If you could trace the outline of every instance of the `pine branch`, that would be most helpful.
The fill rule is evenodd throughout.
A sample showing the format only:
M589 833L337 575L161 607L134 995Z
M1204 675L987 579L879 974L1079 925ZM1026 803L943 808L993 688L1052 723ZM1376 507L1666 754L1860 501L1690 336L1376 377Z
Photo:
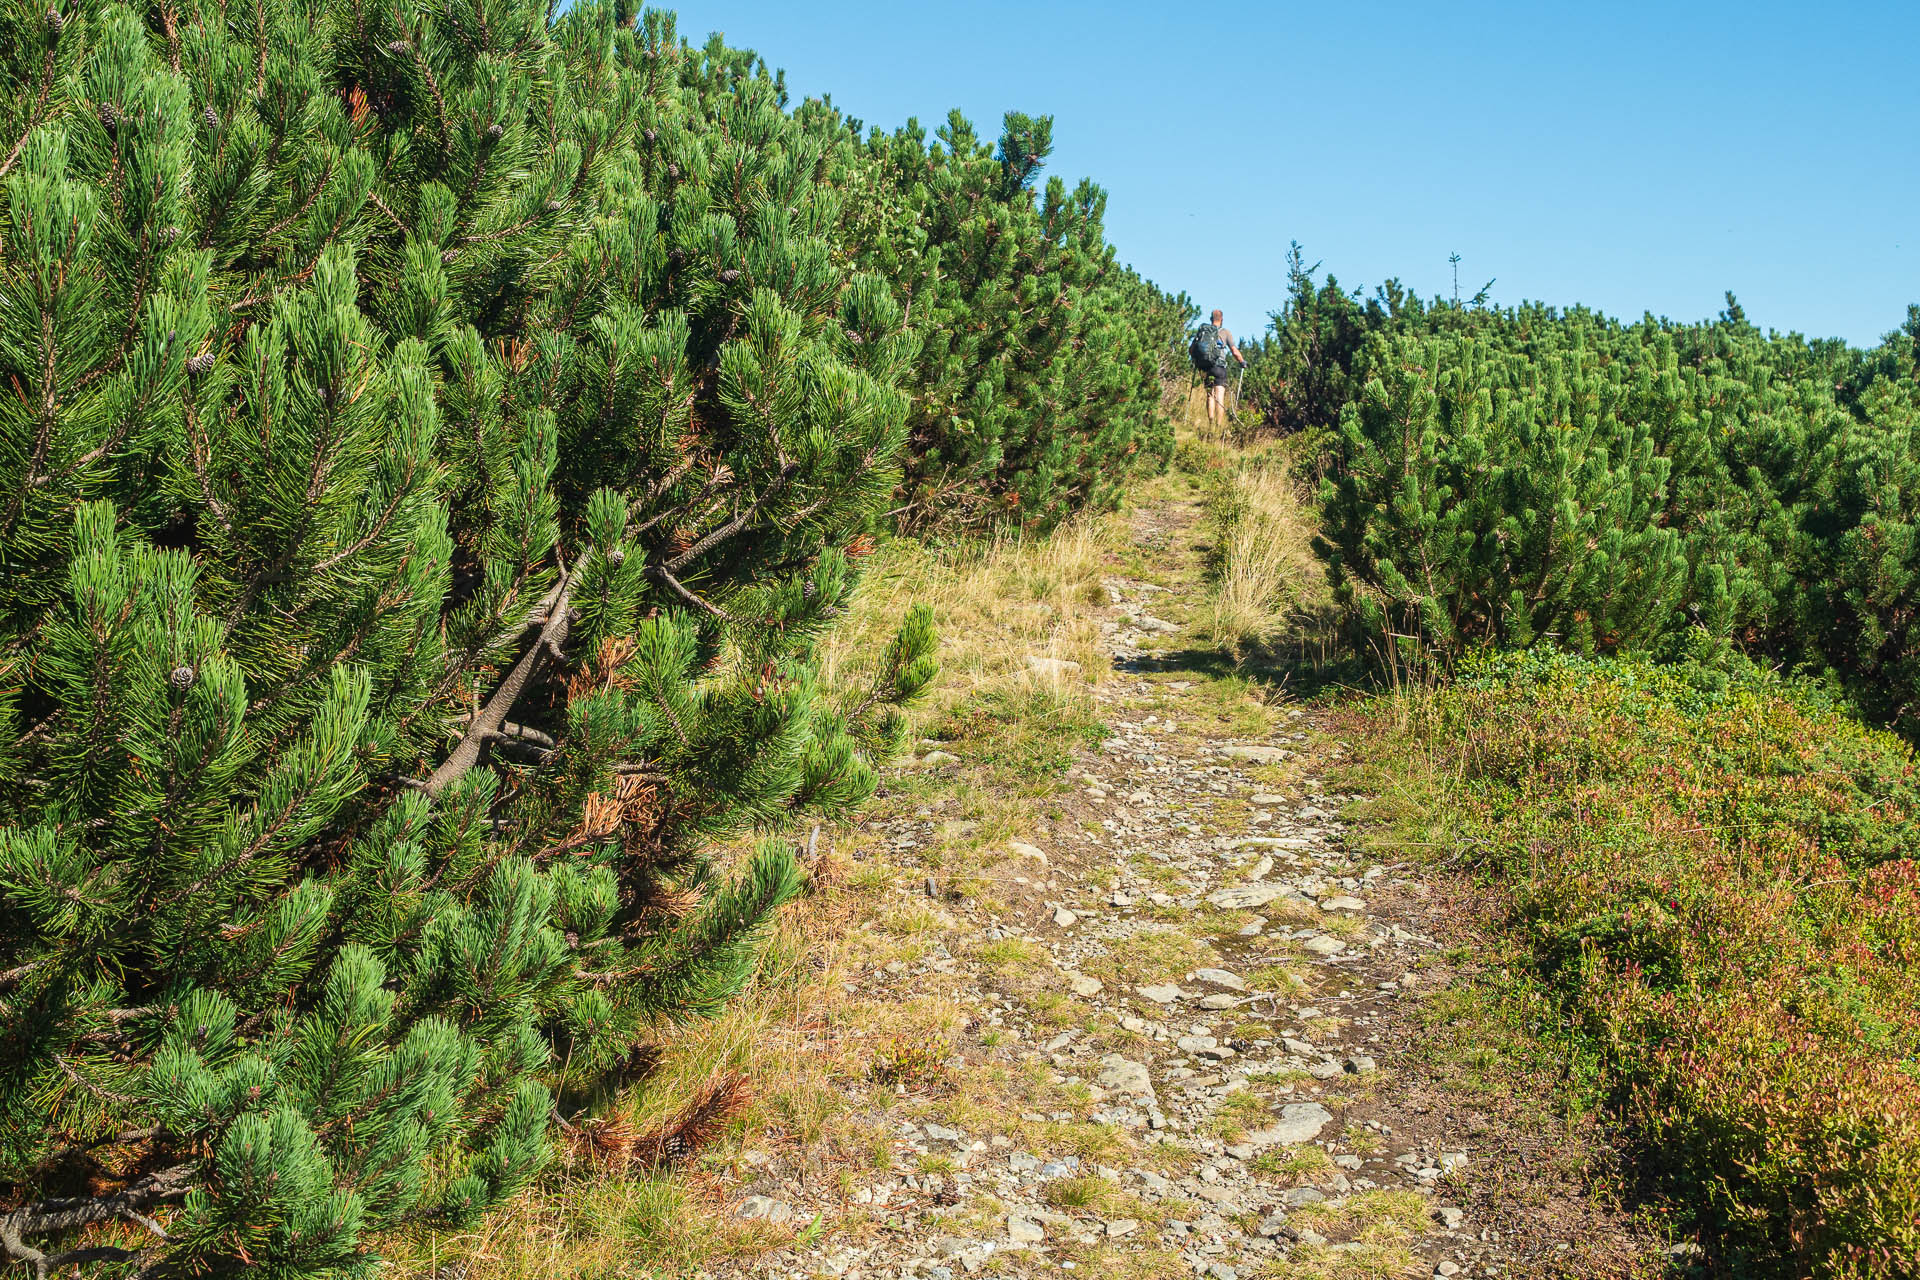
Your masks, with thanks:
M648 576L667 588L682 601L695 607L724 622L733 622L737 621L730 613L697 595L680 582L666 567L656 565L647 570Z
M25 1242L26 1236L63 1231L111 1220L128 1220L150 1231L163 1243L171 1240L160 1223L139 1211L186 1195L190 1188L184 1184L200 1169L197 1163L186 1163L155 1173L135 1186L109 1196L50 1200L26 1205L0 1215L0 1245L11 1259L28 1264L37 1280L45 1280L54 1270L93 1261L134 1261L143 1264L155 1254L153 1249L133 1250L107 1246L92 1246L50 1256Z
M504 722L493 736L501 740L518 740L547 751L555 750L557 743L552 736L534 728L512 722Z
M634 537L665 521L679 516L707 498L718 488L733 478L732 472L723 465L715 468L708 476L700 491L683 503L661 511L633 528ZM650 488L641 505L655 501L683 478L696 465L692 459L686 459L663 474Z
M41 122L49 93L55 78L55 50L53 41L49 39L44 53L40 87L34 106L19 137L4 161L0 163L0 178L4 178L17 161L27 142Z
M665 569L670 573L677 573L708 550L738 533L778 494L799 470L798 463L788 462L755 501L725 525L713 531L666 564Z
M508 715L547 654L559 657L571 624L569 602L578 572L578 563L573 570L565 570L551 597L553 601L535 643L525 652L486 704L448 758L419 787L435 799L476 765L488 740L501 734Z

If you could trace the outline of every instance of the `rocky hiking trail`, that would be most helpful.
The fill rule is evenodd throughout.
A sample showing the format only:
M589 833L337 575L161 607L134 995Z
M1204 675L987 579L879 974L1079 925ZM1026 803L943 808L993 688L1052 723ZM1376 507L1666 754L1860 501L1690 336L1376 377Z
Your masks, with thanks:
M1078 755L1032 839L1005 842L982 895L951 892L948 866L914 862L949 818L934 787L919 810L885 824L899 909L932 911L937 925L925 952L864 974L886 1000L948 1009L952 1036L923 1050L896 1044L886 1062L885 1114L868 1118L890 1141L873 1165L833 1179L799 1162L752 1152L756 1175L722 1211L794 1231L788 1245L716 1268L726 1274L953 1279L967 1274L1251 1278L1657 1274L1665 1253L1582 1187L1579 1156L1496 1096L1459 1096L1432 1066L1432 1003L1454 980L1459 899L1402 862L1370 860L1341 816L1359 797L1332 789L1350 750L1316 713L1281 703L1262 708L1262 733L1222 733L1221 706L1250 696L1223 668L1181 648L1189 614L1203 603L1197 511L1189 501L1134 518L1135 544L1163 581L1109 576L1097 618L1111 672L1091 686L1105 740ZM922 777L962 765L950 751L926 748L902 772ZM1038 655L1028 661L1035 680L1069 678L1072 664Z

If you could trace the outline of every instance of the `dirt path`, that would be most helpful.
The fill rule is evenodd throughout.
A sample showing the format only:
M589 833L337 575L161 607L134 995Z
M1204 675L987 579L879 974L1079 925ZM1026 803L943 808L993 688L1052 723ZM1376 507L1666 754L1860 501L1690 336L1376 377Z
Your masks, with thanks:
M1136 538L1162 582L1110 576L1099 618L1113 672L1093 685L1105 741L1080 755L1026 840L1007 842L981 893L953 893L954 868L913 861L945 822L938 776L964 762L934 748L904 767L925 803L886 827L901 908L934 911L938 937L918 958L878 967L869 977L902 1002L943 1002L957 1034L929 1051L896 1044L881 1059L893 1102L880 1119L893 1138L874 1163L831 1184L772 1166L730 1213L808 1227L793 1244L739 1266L760 1275L879 1277L1080 1272L1127 1277L1618 1275L1644 1246L1586 1198L1574 1167L1494 1096L1453 1091L1433 1049L1450 974L1449 903L1407 865L1373 863L1350 847L1341 814L1357 798L1328 790L1348 748L1303 710L1259 705L1246 685L1182 644L1187 619L1203 603L1194 506L1171 504L1136 522ZM1072 678L1054 659L1034 659L1035 680Z

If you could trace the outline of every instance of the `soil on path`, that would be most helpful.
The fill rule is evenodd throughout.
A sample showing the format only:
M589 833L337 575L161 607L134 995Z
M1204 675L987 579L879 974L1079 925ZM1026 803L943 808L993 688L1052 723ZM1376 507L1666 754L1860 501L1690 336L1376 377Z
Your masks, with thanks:
M1406 863L1373 861L1351 843L1342 815L1358 797L1330 790L1349 751L1311 711L1271 704L1233 733L1221 709L1256 696L1221 665L1182 647L1187 616L1204 602L1196 508L1173 502L1135 519L1135 540L1161 581L1110 576L1099 620L1112 670L1092 686L1105 741L1080 756L1032 841L1010 841L987 894L951 894L946 868L912 862L917 845L945 820L936 801L888 826L902 907L938 913L938 940L916 959L877 968L866 978L902 1001L946 1001L958 1034L931 1049L894 1045L876 1122L892 1141L874 1164L833 1179L771 1159L726 1213L789 1224L794 1243L724 1269L759 1275L881 1277L1088 1273L1101 1276L1331 1277L1657 1274L1668 1259L1656 1240L1604 1204L1587 1183L1588 1155L1569 1127L1542 1121L1540 1100L1460 1086L1439 1060L1464 1048L1448 1033L1448 995L1463 957L1459 893ZM923 774L963 763L931 749L902 768ZM1064 676L1038 659L1036 679Z

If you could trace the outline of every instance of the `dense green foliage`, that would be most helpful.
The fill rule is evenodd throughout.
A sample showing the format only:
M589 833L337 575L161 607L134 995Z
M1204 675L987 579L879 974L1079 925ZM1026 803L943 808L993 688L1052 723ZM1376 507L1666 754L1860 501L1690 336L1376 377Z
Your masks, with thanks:
M668 16L583 0L558 17L523 0L465 0L424 10L302 0L89 9L37 1L0 7L0 181L0 902L0 1240L39 1275L77 1265L290 1275L371 1270L370 1233L418 1220L463 1223L528 1182L548 1155L547 1125L673 1021L718 1009L752 969L755 937L803 874L781 830L858 805L932 669L930 617L916 609L861 686L824 692L813 649L857 582L860 558L899 491L970 517L1050 521L1163 447L1158 346L1182 309L1111 262L1094 187L1030 197L1047 125L1014 119L996 160L955 125L948 152L860 130L818 101L789 110L781 84L751 53L681 43ZM731 872L711 864L716 841L759 838ZM946 484L979 486L981 503L931 496Z
M1719 653L1729 643L1792 665L1837 673L1872 714L1915 733L1920 723L1920 374L1915 371L1920 308L1876 350L1757 331L1732 304L1716 323L1683 326L1648 318L1629 326L1588 311L1423 304L1391 285L1366 302L1313 280L1295 259L1295 295L1262 348L1254 377L1266 419L1283 426L1328 430L1322 551L1337 591L1372 651L1446 665L1474 643L1520 646L1547 639L1583 651Z
M1081 504L1109 505L1143 469L1162 466L1172 450L1171 424L1160 406L1162 385L1192 311L1185 298L1171 299L1116 261L1101 228L1107 196L1087 180L1070 191L1058 177L1049 179L1037 200L1033 188L1051 145L1051 119L1009 112L998 148L987 146L956 111L930 144L918 122L868 140L876 197L863 212L864 263L890 280L920 346L902 516L909 527L1008 520L1043 528Z
M1697 1232L1718 1275L1872 1277L1920 1273L1920 976L1920 770L1903 740L1859 724L1819 686L1783 681L1736 659L1730 670L1536 654L1469 660L1413 721L1431 789L1412 814L1416 838L1456 848L1499 887L1494 921L1515 935L1534 978L1561 1004L1564 1020L1638 1139L1636 1163L1679 1225ZM1387 745L1409 724L1399 705L1374 705L1365 728Z

